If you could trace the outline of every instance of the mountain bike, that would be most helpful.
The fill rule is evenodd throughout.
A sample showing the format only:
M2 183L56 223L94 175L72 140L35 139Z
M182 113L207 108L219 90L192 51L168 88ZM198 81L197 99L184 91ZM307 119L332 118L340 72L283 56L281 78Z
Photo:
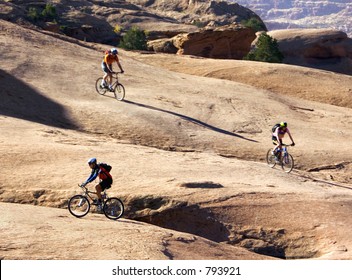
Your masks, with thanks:
M282 148L277 150L275 155L272 154L272 149L269 149L266 156L267 163L271 168L275 167L276 164L279 164L284 171L288 173L291 172L294 166L294 162L293 158L291 154L289 154L287 146L293 146L291 145L282 144Z
M96 192L89 191L87 187L80 185L78 186L83 190L83 194L78 194L71 197L68 203L68 208L70 213L74 216L79 218L83 217L88 214L91 207L91 204L96 205L94 202L94 198L90 195L92 194L96 195ZM121 200L115 197L109 198L105 190L102 194L103 200L102 206L102 210L106 217L113 220L117 220L123 215L124 211L124 206Z
M108 86L102 86L103 77L101 77L96 80L95 87L97 92L101 95L105 95L106 92L110 92L109 91L114 93L114 97L119 101L121 101L124 99L125 95L125 89L123 85L119 82L118 78L118 74L122 73L120 72L113 72L112 75L113 82L112 86L112 90L109 90Z

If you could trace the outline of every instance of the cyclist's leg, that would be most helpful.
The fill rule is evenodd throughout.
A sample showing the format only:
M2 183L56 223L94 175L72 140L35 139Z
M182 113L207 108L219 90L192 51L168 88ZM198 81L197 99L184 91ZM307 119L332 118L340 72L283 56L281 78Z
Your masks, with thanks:
M100 183L95 186L96 192L98 198L98 202L101 203L102 201L102 196L101 194L103 190L101 186L101 183Z
M106 64L103 62L102 65L101 64L104 74L103 78L103 82L102 86L106 86L107 84L107 79L109 71Z
M109 85L110 88L112 84L112 73L109 69L113 70L112 69L112 65L110 64L108 69L106 66L106 71L107 79L104 80L108 82L107 84Z
M272 151L273 154L275 154L278 149L279 147L280 149L281 144L275 136L272 136L272 141L274 145L274 147Z
M110 188L112 183L112 179L108 178L108 179L103 180L96 186L96 190L97 194L99 200L102 201L102 195L101 193L105 190Z

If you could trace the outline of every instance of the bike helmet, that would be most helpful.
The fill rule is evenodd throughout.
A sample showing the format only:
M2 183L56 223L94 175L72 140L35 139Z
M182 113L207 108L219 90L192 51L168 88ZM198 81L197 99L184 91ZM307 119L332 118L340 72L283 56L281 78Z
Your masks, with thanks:
M286 128L287 126L287 122L281 122L280 125L281 128Z
M96 158L91 158L88 160L88 164L91 164L95 163L96 165L97 161Z
M113 48L112 47L111 52L113 55L117 55L118 54L118 50L115 48Z

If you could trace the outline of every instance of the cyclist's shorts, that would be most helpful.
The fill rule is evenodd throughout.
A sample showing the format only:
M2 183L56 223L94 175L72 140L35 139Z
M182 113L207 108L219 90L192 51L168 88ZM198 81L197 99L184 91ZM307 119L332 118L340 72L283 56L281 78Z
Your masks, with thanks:
M272 141L274 145L278 145L279 143L279 142L275 136L272 136Z
M107 73L111 73L108 68L106 63L104 62L102 62L101 66L104 72ZM110 69L112 69L112 65L109 65Z
M103 192L106 188L107 189L111 188L111 185L113 181L111 178L106 178L108 179L103 180L99 183L102 189Z

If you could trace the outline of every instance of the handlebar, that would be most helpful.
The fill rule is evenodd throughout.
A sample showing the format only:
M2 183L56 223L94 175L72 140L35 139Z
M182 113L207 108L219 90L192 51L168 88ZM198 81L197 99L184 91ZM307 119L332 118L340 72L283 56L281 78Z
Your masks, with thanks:
M78 184L78 186L86 191L88 190L87 187L84 186L80 184Z

